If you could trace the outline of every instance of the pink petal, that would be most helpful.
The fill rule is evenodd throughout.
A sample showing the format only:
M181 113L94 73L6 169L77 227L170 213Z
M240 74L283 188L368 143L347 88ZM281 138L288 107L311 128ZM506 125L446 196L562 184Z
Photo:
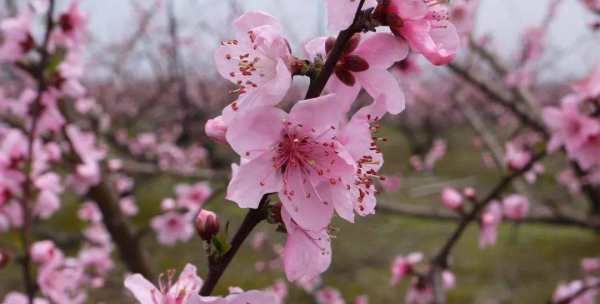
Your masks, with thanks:
M293 219L302 227L306 229L318 230L327 227L333 215L333 207L332 202L327 202L318 196L312 183L314 182L310 177L306 177L300 169L292 168L288 168L286 172L284 190L279 191L279 196L283 205L290 213Z
M162 295L160 292L152 283L145 279L142 275L138 274L134 274L127 277L124 283L125 287L132 293L139 303L154 303L154 299L153 294L161 297L162 299Z
M308 127L309 125L318 135L323 131L332 127L337 127L344 116L345 112L344 111L337 101L335 94L330 94L319 97L300 101L294 105L290 112L288 119L291 122L297 124L301 124Z
M304 230L294 223L285 209L282 209L282 215L287 231L288 235L283 253L284 270L289 281L295 281L301 279L312 279L318 276L328 268L331 262L331 249L330 238L325 228L316 232Z
M228 304L276 304L278 303L277 299L274 294L268 292L260 291L250 291L239 294L231 295L226 298Z
M396 78L390 73L385 70L371 69L356 74L366 91L374 98L376 103L381 102L385 104L386 110L392 114L397 114L401 112L405 109L405 97Z
M241 164L232 178L228 186L226 199L236 202L242 208L257 208L261 198L265 194L279 191L281 188L281 177L279 172L273 168L273 162L272 160L273 154L269 152L265 152L258 157Z
M353 54L357 55L364 59L368 62L370 67L374 67L386 69L393 65L395 63L404 60L408 55L409 47L403 40L399 39L390 33L373 33L371 34L366 34L361 41L361 43Z
M252 29L257 27L266 25L274 27L277 30L281 31L282 29L281 23L275 18L269 14L265 12L261 11L252 11L244 14L238 18L234 21L233 25L237 32L242 35L246 35L248 31Z
M245 158L252 158L261 152L271 148L280 138L283 127L283 122L287 115L285 112L279 109L270 107L252 109L245 113L233 121L229 126L226 135L227 141L231 146L239 155Z
M392 0L390 6L392 11L396 14L403 19L407 19L416 20L424 18L428 14L429 9L425 1L421 0Z

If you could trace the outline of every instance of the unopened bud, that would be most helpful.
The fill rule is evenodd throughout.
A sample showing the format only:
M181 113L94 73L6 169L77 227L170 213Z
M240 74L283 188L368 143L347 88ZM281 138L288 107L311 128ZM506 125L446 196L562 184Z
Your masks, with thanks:
M442 192L442 201L443 205L450 209L454 210L458 210L462 208L463 202L463 198L461 194L455 189L450 187L446 187Z
M195 221L195 226L198 234L203 240L208 241L212 240L212 238L218 234L220 227L219 221L217 215L213 212L202 209L198 214Z
M227 127L221 115L216 117L208 120L205 125L205 132L209 137L217 142L225 144L226 140L225 136L227 129Z
M472 200L476 199L476 190L473 188L471 187L467 187L463 189L463 193L465 197L466 197L470 200Z
M11 258L9 254L5 251L0 249L0 269L2 269L10 262Z

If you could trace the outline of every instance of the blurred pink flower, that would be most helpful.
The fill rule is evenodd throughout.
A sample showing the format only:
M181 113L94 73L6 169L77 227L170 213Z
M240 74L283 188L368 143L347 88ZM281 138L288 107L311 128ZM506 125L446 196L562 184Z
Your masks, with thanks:
M6 295L2 303L5 304L51 304L48 300L41 298L38 297L34 298L33 303L30 303L28 298L25 294L18 292L11 292L7 294Z
M342 296L339 290L330 287L326 287L322 289L321 289L316 293L315 297L318 304L345 304L345 301Z
M498 228L502 221L502 208L498 202L494 200L480 216L480 233L479 244L481 248L483 248L494 245L496 243L497 239Z
M172 246L178 241L184 242L190 240L194 234L194 228L190 213L182 213L175 211L169 211L161 215L154 217L151 221L151 227L156 231L158 242L163 245Z
M513 194L503 199L502 203L504 214L508 219L515 220L519 221L524 219L527 217L529 210L529 202L528 198L522 195L517 194Z
M582 259L581 264L582 269L587 272L600 272L600 257L597 257L593 258L586 258Z
M0 22L0 31L2 34L3 39L0 43L0 62L13 62L20 59L31 50L35 47L35 42L30 32L32 17L30 11L26 11L15 17L6 19L5 19Z
M463 206L463 198L460 192L455 189L451 187L447 187L443 189L441 194L442 200L443 205L448 208L452 210L461 210Z
M422 253L417 252L404 256L397 256L394 260L391 266L391 280L390 278L391 285L397 285L401 280L405 278L413 272L416 265L422 261L424 257Z

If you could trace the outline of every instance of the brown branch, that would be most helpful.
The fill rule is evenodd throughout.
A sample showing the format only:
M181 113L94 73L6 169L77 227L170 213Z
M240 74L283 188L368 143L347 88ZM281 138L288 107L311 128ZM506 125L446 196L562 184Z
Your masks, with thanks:
M584 295L589 291L596 289L600 289L600 282L596 282L596 283L584 286L571 296L557 301L550 300L549 299L548 304L569 304L571 303L575 300Z
M431 284L434 290L434 303L439 304L444 303L445 299L443 293L443 288L439 283L439 277L442 271L448 268L448 261L450 254L470 224L475 221L481 212L496 198L511 185L512 182L531 169L533 165L547 155L545 151L535 155L526 166L519 170L502 178L494 188L489 193L485 198L477 202L471 211L464 216L453 233L432 260L432 266L428 276Z
M123 261L131 272L142 274L146 278L152 279L153 275L148 263L147 258L142 249L140 241L134 232L131 228L120 210L118 198L109 183L105 175L99 184L91 188L88 193L89 198L95 201L102 214L103 222L118 250Z
M364 27L365 17L361 14L365 1L366 0L361 0L358 7L352 24L346 29L340 32L332 49L328 56L323 68L316 78L310 84L306 95L306 99L316 98L321 94L334 70L336 65L340 59L348 42L349 42L353 35L362 31Z
M251 209L247 214L242 224L238 229L231 243L231 248L222 257L209 257L209 274L200 292L201 296L209 296L213 292L214 288L236 254L242 244L252 231L259 223L267 218L268 206L268 195L264 195L257 209ZM316 79L312 79L306 95L306 99L319 97L333 72L335 66L343 54L343 50L348 42L354 34L362 31L364 25L364 21L362 13L362 8L366 0L361 0L358 6L352 25L347 29L340 32L332 50L327 59L323 69Z
M256 226L261 222L267 218L269 201L268 195L264 195L257 209L251 209L247 214L231 242L231 247L224 255L216 257L209 257L209 272L200 292L201 296L210 296L221 277L237 253L242 244Z
M482 80L478 78L462 67L454 63L451 63L446 66L455 74L465 81L473 85L477 89L488 97L490 100L506 109L515 115L519 120L532 129L546 137L548 137L548 133L544 126L521 109L514 103L497 92L489 85Z
M377 207L377 211L386 214L426 220L452 222L462 221L462 217L455 213L448 212L444 210L427 208L405 204L386 204L379 203ZM506 221L516 224L539 224L557 226L572 227L595 230L600 230L600 221L586 220L574 216L560 215L556 215L539 212L528 215L525 219L519 221L515 220L506 219Z

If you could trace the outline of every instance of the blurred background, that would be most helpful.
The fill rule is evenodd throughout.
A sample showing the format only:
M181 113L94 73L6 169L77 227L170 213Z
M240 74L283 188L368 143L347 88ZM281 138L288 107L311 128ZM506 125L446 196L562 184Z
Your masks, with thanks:
M206 205L235 227L246 213L232 203L222 200L232 162L237 162L236 155L227 147L213 143L202 131L206 120L215 117L233 99L228 93L231 85L219 76L214 66L212 53L222 40L233 37L231 22L245 11L258 9L268 12L281 20L295 56L304 57L302 44L316 36L333 35L327 31L324 0L157 0L81 0L81 7L89 16L88 43L83 54L86 62L84 84L102 112L94 123L109 126L101 140L113 156L129 162L128 174L136 181L131 193L141 211L131 219L136 226L147 230L142 239L155 270L180 269L187 261L197 264L202 277L206 272L206 258L199 238L170 247L158 245L154 233L148 227L148 221L159 213L162 200L173 196L175 184L208 181L215 194ZM503 109L493 105L470 85L458 80L451 70L414 58L415 73L398 66L396 73L407 93L408 105L405 112L384 121L380 134L388 140L382 146L386 158L383 173L396 184L381 186L380 205L389 207L352 225L336 220L333 266L323 277L324 284L338 288L349 303L358 295L367 294L372 303L402 303L407 283L392 288L389 283L389 268L394 257L416 251L432 254L444 243L456 222L394 211L394 206L412 207L435 214L440 208L440 191L446 187L472 187L482 194L494 186L505 171L503 161L504 143L522 135L519 124ZM567 225L507 223L501 227L497 246L479 249L477 225L472 225L457 247L452 263L458 286L449 292L449 303L543 303L549 299L558 282L580 277L580 258L600 255L599 231ZM548 17L552 0L480 0L474 13L467 15L474 22L464 36L466 45L476 42L486 47L509 73L524 65L528 31L539 26L545 32L542 55L527 64L530 81L523 86L535 98L537 107L556 104L569 90L572 82L586 77L600 61L600 32L598 28L598 15L576 0L561 1L555 15ZM269 236L266 243L256 248L245 246L219 285L219 295L231 284L245 289L264 288L285 277L275 258L284 238L272 225L263 224L259 230ZM544 168L533 183L522 179L512 192L524 190L531 201L541 202L533 209L545 214L552 210L549 205L564 205L573 214L584 216L589 208L584 196L558 181L567 159L556 154L543 162ZM61 213L39 225L38 237L51 237L74 252L78 245L76 236L85 225L76 216L81 200L75 196L66 194ZM490 83L498 90L508 92L514 88L506 75L499 75L468 45L458 55L457 63ZM104 288L91 291L88 303L129 303L121 286L125 268L119 264ZM0 272L0 299L8 291L19 288L20 270L13 264ZM161 153L136 149L152 134L151 142L168 143L181 157L171 164ZM26 5L19 0L0 0L0 16L6 17ZM308 83L305 79L295 79L294 86L286 98L288 102L302 99ZM289 303L311 303L311 298L302 289L290 287ZM0 246L16 247L16 233L0 237ZM493 133L491 149L484 130ZM66 7L67 1L57 1L61 7Z

